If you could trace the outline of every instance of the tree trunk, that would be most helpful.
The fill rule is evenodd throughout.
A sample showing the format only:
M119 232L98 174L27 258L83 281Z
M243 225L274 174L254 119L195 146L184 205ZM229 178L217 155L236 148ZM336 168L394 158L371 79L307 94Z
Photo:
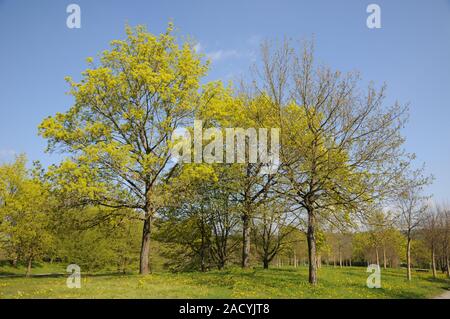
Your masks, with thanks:
M201 258L200 264L200 268L201 272L206 272L207 270L206 253L203 242L202 245L200 253L200 260Z
M149 273L149 261L150 245L151 223L151 216L147 215L144 221L142 237L141 249L140 254L140 274L145 275Z
M387 267L387 262L386 253L386 249L384 245L383 248L383 266L385 270Z
M28 260L26 273L26 277L30 277L31 273L32 265L32 257L28 258Z
M307 235L309 266L309 283L313 285L317 285L317 278L316 255L316 251L315 228L315 219L314 212L310 209L308 212L308 224Z
M263 261L263 268L265 269L269 269L269 262L267 258L264 258Z
M218 262L217 266L218 270L223 270L225 265L225 264L222 260Z
M18 260L17 256L16 258L15 256L11 261L11 263L12 267L17 268Z
M248 268L249 266L250 250L250 218L248 214L244 214L242 215L243 225L243 237L242 258L242 262L241 264L242 268Z
M376 249L376 263L379 267L380 264L379 261L379 257L378 246Z
M431 262L432 272L433 278L436 278L436 265L435 250L434 245L432 245L431 250Z
M448 278L450 278L450 265L449 258L447 255L446 260L446 273Z
M406 251L407 257L407 278L410 282L411 278L411 238L408 238L407 241L407 253Z

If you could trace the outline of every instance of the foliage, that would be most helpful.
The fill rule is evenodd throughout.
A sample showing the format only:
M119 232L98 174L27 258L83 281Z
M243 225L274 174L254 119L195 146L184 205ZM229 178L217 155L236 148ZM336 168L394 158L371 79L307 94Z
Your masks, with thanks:
M27 273L31 268L31 264L34 260L43 256L50 249L53 239L51 231L51 214L54 207L54 201L49 191L49 186L34 173L39 171L39 166L35 163L34 170L30 172L26 167L26 159L23 155L16 158L15 163L2 165L0 170L0 243L6 251L9 258L15 262L20 261L24 262L28 264Z
M148 273L148 260L151 223L157 211L165 207L164 184L171 178L171 172L176 166L170 160L171 136L176 129L188 123L201 100L200 79L205 75L207 68L188 42L179 46L173 34L173 25L169 24L166 32L157 36L150 33L142 26L134 28L126 27L126 39L112 41L110 50L102 52L98 66L90 59L90 68L82 73L83 78L79 83L67 78L71 88L70 93L75 99L74 105L67 111L45 119L39 127L40 134L48 140L48 150L60 149L71 154L66 160L50 169L49 175L63 194L77 203L86 203L114 208L128 208L138 210L144 222L140 267L142 273Z

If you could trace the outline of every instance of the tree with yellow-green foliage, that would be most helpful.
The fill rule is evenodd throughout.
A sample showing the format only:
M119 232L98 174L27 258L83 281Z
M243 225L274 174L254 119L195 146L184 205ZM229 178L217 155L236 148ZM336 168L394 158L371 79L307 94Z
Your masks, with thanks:
M52 231L54 235L54 243L49 253L45 257L52 262L60 262L79 265L83 271L104 270L109 270L113 269L123 273L136 270L139 258L141 221L136 217L136 213L129 209L118 210L100 206L72 207L65 207L63 202L58 201L58 207L52 215Z
M287 41L274 50L268 43L262 45L262 62L254 82L257 91L264 92L278 117L278 124L281 130L281 166L279 172L279 193L291 200L292 209L303 214L307 227L307 235L309 262L309 282L313 285L317 283L317 229L320 229L320 221L339 223L352 223L359 213L363 212L369 203L377 202L391 193L397 180L408 164L409 160L402 147L404 140L400 133L406 119L406 108L396 103L391 106L384 105L385 89L376 90L372 85L364 90L359 87L359 76L355 73L342 74L327 67L315 65L312 45L306 45L299 52Z
M250 161L250 148L256 144L252 139L252 134L260 142L262 138L267 138L267 156L273 155L271 129L278 128L278 116L267 95L263 92L254 91L252 87L243 86L240 90L235 90L230 86L215 94L216 103L212 103L199 111L198 115L203 121L205 128L212 126L224 129L232 127L241 129L241 133L235 134L231 139L228 135L224 141L225 149L228 143L235 143L235 136L237 142L239 134L245 146L245 160L241 163L237 162L223 164L233 173L229 175L229 185L232 195L232 201L238 204L238 208L242 222L242 242L241 267L246 268L250 267L251 232L255 217L273 193L273 187L276 183L276 169L271 169L271 165L264 161L259 152L256 162ZM267 129L267 135L263 137L264 132L259 129Z
M69 78L74 104L68 111L46 118L39 127L40 134L48 140L48 149L52 151L58 149L71 155L59 165L50 168L49 176L69 201L120 209L127 208L135 210L143 221L142 242L140 256L140 274L149 273L150 236L153 220L158 211L165 206L164 188L178 165L170 160L171 137L177 128L189 125L197 106L203 101L200 80L206 73L207 66L189 43L178 45L173 33L173 25L169 24L166 32L157 36L147 32L143 25L135 28L126 27L126 40L111 41L111 48L102 53L98 65L89 58L90 68L83 72L81 81L76 82Z
M44 182L38 174L40 170L38 165L35 165L35 175L26 168L26 157L22 155L17 157L13 163L0 166L0 244L6 251L8 256L11 260L23 262L27 265L27 276L31 273L32 262L39 258L49 250L53 241L53 235L51 229L51 222L52 210L55 206L49 190L49 185Z

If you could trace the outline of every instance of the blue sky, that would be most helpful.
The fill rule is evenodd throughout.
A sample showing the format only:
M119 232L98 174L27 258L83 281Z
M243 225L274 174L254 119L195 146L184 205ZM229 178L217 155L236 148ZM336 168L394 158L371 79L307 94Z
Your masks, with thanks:
M411 119L404 133L407 137L407 150L417 154L418 162L425 162L427 171L435 175L436 181L429 189L437 201L450 198L450 0L416 1L347 0L285 1L242 0L238 1L183 1L53 0L30 1L18 0L0 0L0 162L9 160L17 153L25 152L32 161L38 159L47 165L58 160L57 156L44 153L46 142L37 135L37 126L44 117L68 110L72 101L66 94L68 88L64 79L68 74L76 79L86 67L85 58L96 55L108 46L110 40L124 37L124 24L145 24L151 32L158 33L164 30L169 20L174 22L181 36L189 35L198 41L202 52L211 58L213 63L208 79L231 79L247 71L257 56L259 42L263 39L281 39L285 37L295 39L316 38L316 59L342 71L359 70L365 80L372 80L377 84L388 83L388 101L410 102ZM66 6L76 2L81 8L81 29L66 28ZM381 6L382 29L368 29L366 8L371 2Z

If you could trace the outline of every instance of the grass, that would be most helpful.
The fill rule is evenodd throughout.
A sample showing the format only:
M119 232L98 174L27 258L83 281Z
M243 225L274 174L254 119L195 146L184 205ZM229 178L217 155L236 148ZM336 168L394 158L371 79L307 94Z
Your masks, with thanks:
M33 263L32 274L34 275L57 274L66 274L66 265L59 263ZM9 262L0 262L0 281L2 276L23 276L26 272L26 268L23 264L16 267L11 266Z
M137 274L120 275L116 274L100 273L82 276L82 286L79 290L66 288L66 275L38 276L29 278L19 277L0 278L0 299L5 298L427 298L438 295L450 287L450 280L440 277L434 280L429 273L414 272L413 281L407 282L403 269L394 269L382 270L382 289L370 289L366 287L366 280L369 274L364 267L347 267L343 268L323 267L319 270L319 284L312 288L307 282L308 271L306 267L287 268L264 270L259 268L248 270L234 268L223 271L213 271L205 273L172 273L164 272L141 276ZM45 264L33 269L33 274L64 273L66 268L61 265L49 265ZM16 269L12 267L0 266L0 275L23 273L23 269Z

